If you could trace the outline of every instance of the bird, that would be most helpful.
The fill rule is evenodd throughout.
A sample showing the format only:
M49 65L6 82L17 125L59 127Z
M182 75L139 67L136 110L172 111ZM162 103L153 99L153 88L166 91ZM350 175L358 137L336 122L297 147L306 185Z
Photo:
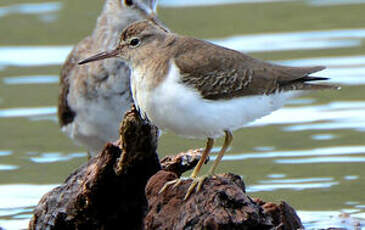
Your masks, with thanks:
M132 103L131 93L129 88L130 72L128 65L123 61L119 59L107 60L86 66L82 66L76 65L79 61L93 53L112 48L118 44L120 34L125 27L131 23L143 19L150 18L150 20L157 20L156 11L157 0L106 0L101 14L98 18L95 28L92 34L84 39L76 45L68 56L61 70L60 79L60 87L58 99L58 120L63 132L77 143L86 146L88 150L89 158L101 150L106 142L116 140L119 136L119 125L125 112L129 109Z
M130 25L122 32L119 45L112 50L102 52L81 61L79 65L115 57L124 60L128 63L132 71L130 85L134 102L142 118L154 124L160 129L170 131L184 137L191 138L208 139L200 160L191 174L192 182L187 191L184 199L188 199L191 193L200 191L205 179L210 176L216 176L215 171L223 156L233 139L232 132L257 119L267 115L283 106L288 99L298 96L307 91L339 88L333 85L311 83L315 81L327 80L328 78L309 76L313 73L323 70L325 66L299 67L292 67L274 64L251 57L240 52L216 45L206 41L165 31L157 24L149 20L144 20ZM213 146L215 139L225 135L224 143L207 175L199 177L199 172ZM181 183L181 178L168 182L162 187L161 192L171 185L175 187Z

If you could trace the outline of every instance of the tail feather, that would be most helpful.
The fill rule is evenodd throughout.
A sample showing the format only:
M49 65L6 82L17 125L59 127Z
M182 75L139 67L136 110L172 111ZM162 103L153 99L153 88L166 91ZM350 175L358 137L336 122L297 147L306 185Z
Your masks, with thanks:
M329 78L323 77L310 76L307 76L300 78L290 81L285 82L280 84L281 89L288 90L315 90L330 89L334 89L338 90L342 88L337 85L321 84L316 84L311 82L316 81L320 81L329 80Z
M309 75L313 73L318 72L325 69L327 67L323 66L301 67L294 67L281 66L275 70L278 72L278 80L282 82L287 82L305 78Z
M330 80L329 79L331 78L324 77L308 76L306 76L306 77L298 79L299 80L303 82L316 81Z
M289 84L282 85L281 84L280 89L285 91L298 90L322 90L329 89L336 90L340 90L341 88L340 86L336 85L323 84L305 83L308 81L296 81Z

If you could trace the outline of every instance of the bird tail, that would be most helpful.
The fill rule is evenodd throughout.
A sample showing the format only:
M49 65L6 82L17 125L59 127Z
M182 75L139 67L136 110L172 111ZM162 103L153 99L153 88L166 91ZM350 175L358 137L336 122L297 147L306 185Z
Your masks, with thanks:
M307 76L286 82L283 84L281 84L281 89L288 90L322 90L326 89L339 90L341 89L341 87L337 85L323 84L317 84L312 82L315 81L322 81L327 80L330 78L322 77L310 76Z

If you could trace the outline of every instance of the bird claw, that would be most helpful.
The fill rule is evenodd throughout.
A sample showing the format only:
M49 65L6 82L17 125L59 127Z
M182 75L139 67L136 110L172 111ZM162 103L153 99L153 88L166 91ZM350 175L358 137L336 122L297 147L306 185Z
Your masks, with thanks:
M165 183L164 186L160 189L159 193L161 193L165 191L170 185L174 185L173 186L172 188L176 188L180 183L181 185L182 179L178 178L180 179L176 179Z
M195 192L199 192L201 189L205 180L209 176L201 176L203 177L199 177L193 178L193 180L184 198L184 200L187 200L193 192L195 188Z
M201 177L192 178L192 182L188 189L188 190L185 195L184 200L187 200L193 192L195 188L195 192L199 192L201 189L206 178L207 180L208 176L203 176ZM180 185L183 180L179 178L165 183L164 186L160 189L159 193L161 193L165 191L170 185L173 185L172 188L175 188Z

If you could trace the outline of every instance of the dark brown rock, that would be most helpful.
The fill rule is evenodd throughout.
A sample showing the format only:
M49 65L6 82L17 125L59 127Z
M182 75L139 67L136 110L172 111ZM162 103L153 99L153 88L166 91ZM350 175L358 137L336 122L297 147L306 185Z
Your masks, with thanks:
M304 229L304 227L301 222L300 218L297 215L295 210L288 204L284 201L283 201L278 205L274 203L270 202L264 202L259 199L254 200L259 204L260 204L263 209L265 214L272 217L274 225L275 225L277 230L281 230Z
M161 161L161 165L163 170L170 171L176 173L179 178L184 172L185 172L194 168L200 159L202 153L202 149L198 149L194 150L191 150L174 155L164 157ZM209 157L207 157L205 164L209 161Z
M191 180L185 180L176 188L169 188L160 194L160 190L166 182L177 178L176 174L162 170L152 177L147 185L146 192L149 203L149 211L145 219L145 228L148 229L264 229L274 229L273 219L270 215L265 215L264 210L261 206L252 200L245 192L245 187L243 182L239 176L231 174L226 174L205 180L204 184L200 192L192 194L188 200L183 200L186 192L191 183Z
M163 185L167 182L180 177L182 173L195 167L200 158L201 150L193 150L173 156L166 157L159 163L157 155L157 128L140 119L134 108L126 114L120 129L120 140L113 143L106 144L104 150L71 174L62 185L45 194L34 211L34 215L29 224L29 229L126 229L130 230L139 229L261 229L278 229L282 230L303 228L300 220L293 209L285 201L278 205L251 198L245 193L245 184L239 176L231 174L226 174L212 178L206 180L200 192L194 192L188 200L183 200L192 180L185 180L176 188L169 187L164 193L159 192Z
M134 108L132 111L126 114L125 118L121 127L121 139L119 143L122 147L111 143L107 144L102 152L97 155L84 165L72 173L66 180L64 184L45 194L34 211L34 215L29 224L29 229L114 229L118 226L123 226L123 229L141 229L145 212L147 207L147 202L144 191L148 179L161 168L156 152L157 146L157 129L149 124L140 120Z

